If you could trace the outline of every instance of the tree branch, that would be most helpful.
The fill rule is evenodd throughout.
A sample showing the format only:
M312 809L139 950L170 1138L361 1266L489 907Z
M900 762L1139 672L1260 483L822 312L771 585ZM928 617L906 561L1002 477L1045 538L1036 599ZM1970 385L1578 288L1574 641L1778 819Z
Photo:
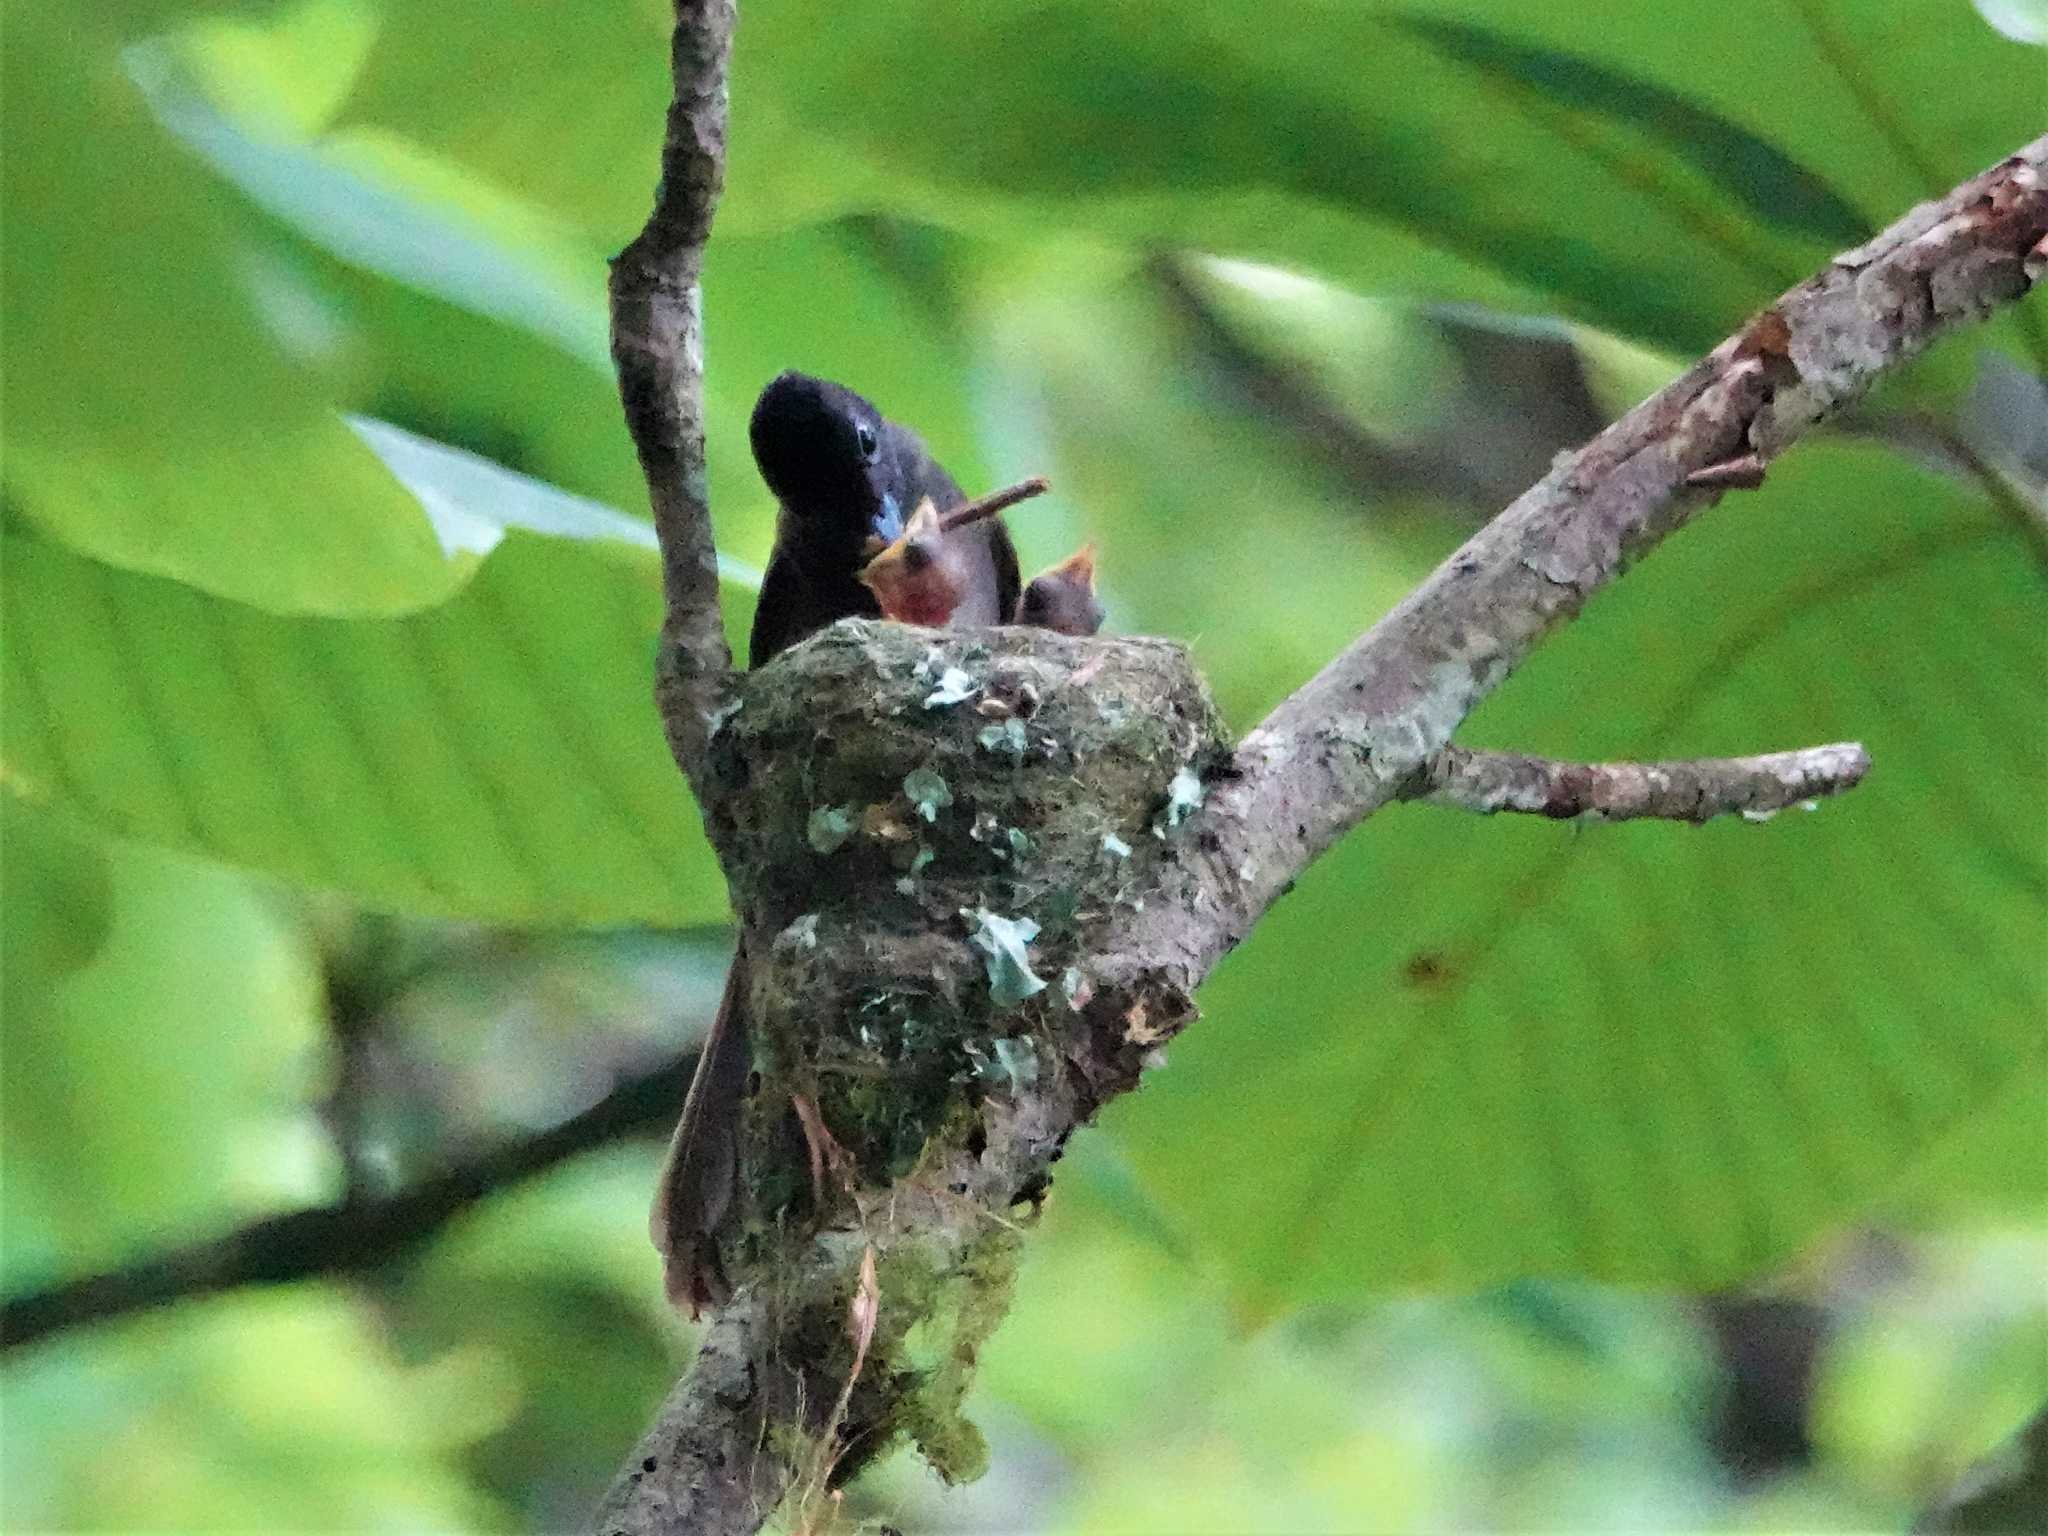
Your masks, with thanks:
M937 638L864 622L836 626L753 674L712 761L710 716L726 672L701 495L663 511L663 459L649 451L634 387L623 390L652 486L671 580L670 633L664 652L663 714L746 923L762 1074L744 1137L751 1172L733 1262L736 1290L706 1349L606 1498L598 1528L609 1533L752 1531L807 1464L851 1473L861 1454L907 1431L947 1475L972 1473L974 1445L957 1407L976 1348L1002 1310L1011 1208L1038 1198L1068 1133L1138 1078L1155 1047L1191 1018L1193 990L1296 876L1349 829L1429 774L1469 711L1600 588L1730 488L1754 484L1779 451L1948 329L2022 295L2035 277L2025 260L2048 236L2047 137L1794 288L1700 364L1554 469L1230 752L1183 654L1156 641L1074 641L1017 629ZM676 125L715 160L717 95L730 8L679 6ZM817 1092L846 1163L811 1189L773 1166L789 1094ZM1013 759L990 747L982 713L934 716L917 668L933 660L965 671L1007 724L1031 723ZM857 1358L842 1335L858 1259L879 1258L882 1318L869 1368L843 1421L824 1410L846 1396ZM865 807L860 840L820 850L804 833L819 806ZM913 1325L952 1318L952 1344L934 1371L904 1347ZM1064 892L1065 926L1051 934L1020 914ZM891 866L891 828L919 842L918 863ZM916 1035L920 1054L877 1059L875 1041ZM998 856L982 830L1034 829ZM668 376L695 398L695 366L670 359ZM902 1145L921 1147L908 1174L894 1160ZM862 1084L902 1082L902 1102Z
M673 755L693 787L701 781L709 727L732 669L719 603L717 563L707 500L702 393L701 257L723 181L728 61L735 18L734 0L676 0L672 52L674 93L668 114L655 207L643 231L613 260L610 279L612 347L624 412L647 483L664 569L665 614L657 663L656 700Z
M694 1054L626 1079L588 1109L540 1133L481 1152L398 1194L267 1217L217 1238L194 1243L122 1267L7 1299L0 1307L0 1349L13 1349L65 1330L249 1285L289 1283L313 1277L366 1272L429 1237L469 1207L582 1153L632 1135L665 1129L671 1125L694 1066Z
M2000 1449L1974 1465L1912 1527L1913 1536L2016 1536L2048 1529L2048 1407L2044 1407Z
M1189 991L1310 863L1357 823L1396 796L1549 632L1575 615L1597 591L1720 497L1714 471L1754 457L1758 473L1803 432L1857 400L1878 377L1915 356L1940 335L2025 295L2043 266L2034 253L2048 237L2048 136L1939 199L1923 205L1786 294L1708 356L1567 459L1458 550L1396 608L1283 703L1239 745L1236 779L1211 795L1196 825L1207 845L1206 867L1195 879L1208 898L1199 916L1149 904L1128 939L1132 958L1170 956Z
M1573 763L1525 755L1474 751L1449 745L1433 755L1400 797L1487 815L1505 811L1569 820L1617 821L1650 818L1698 823L1731 813L1757 819L1851 789L1869 772L1870 758L1860 743L1842 743L1758 756L1654 762Z
M769 1394L762 1376L774 1354L775 1334L767 1303L759 1293L747 1293L723 1307L706 1333L691 1371L666 1400L595 1514L592 1529L603 1536L659 1536L753 1530L762 1525L790 1484L795 1469L787 1456L763 1453Z

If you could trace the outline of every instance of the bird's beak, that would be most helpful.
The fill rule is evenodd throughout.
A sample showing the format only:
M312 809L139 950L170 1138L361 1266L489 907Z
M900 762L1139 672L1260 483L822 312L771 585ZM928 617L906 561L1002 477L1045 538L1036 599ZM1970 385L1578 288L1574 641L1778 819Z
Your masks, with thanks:
M870 541L878 541L884 546L895 541L904 532L904 520L900 504L893 493L884 492L870 525Z

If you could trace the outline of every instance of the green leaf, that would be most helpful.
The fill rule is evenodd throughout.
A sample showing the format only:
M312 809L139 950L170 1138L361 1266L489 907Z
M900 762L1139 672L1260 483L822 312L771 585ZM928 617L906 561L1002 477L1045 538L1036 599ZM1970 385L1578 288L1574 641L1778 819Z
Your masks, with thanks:
M108 0L91 8L93 23L112 28L124 36L146 36L208 13L233 16L239 13L257 13L271 8L276 0L225 0L219 4L202 4L197 0Z
M51 534L98 558L278 611L373 615L415 608L445 598L474 565L442 551L425 516L331 408L315 369L286 354L274 327L288 322L308 349L331 349L336 340L319 310L295 309L245 208L147 118L140 95L103 39L36 6L10 16L5 62L5 201L35 215L12 220L0 270L0 319L5 322L6 488L10 503Z
M329 120L347 94L378 30L379 17L348 0L264 0L262 15L246 20L188 0L183 9L200 15L157 42L157 46L173 46L224 106L251 122L297 132L313 132Z
M1900 1185L1889 1191L1873 1220L1931 1231L1960 1222L2041 1221L2048 1216L2048 1185L2039 1172L2039 1156L2042 1128L2048 1125L2048 1071L2021 1072L1997 1098L1938 1141L1933 1150Z
M351 418L350 425L422 504L444 545L480 556L490 554L512 528L560 539L610 541L657 554L658 542L650 524L630 518L612 508L510 470L487 459L370 418ZM759 569L723 555L718 557L718 574L729 589L758 594L762 578Z
M320 1063L324 1002L321 978L304 934L273 901L237 875L152 851L101 846L16 803L7 810L9 1004L4 1042L11 1067L4 1085L9 1284L13 1287L91 1271L173 1235L320 1197L332 1170L307 1107ZM67 933L73 946L57 966L19 942L21 934Z
M7 852L0 865L0 921L4 921L6 964L0 967L0 986L9 1000L6 1013L27 1005L65 973L88 963L104 941L111 919L111 895L104 859L92 842L11 798L0 798L0 838Z
M468 1455L474 1443L515 1407L504 1361L484 1349L408 1358L391 1338L392 1317L353 1290L330 1284L245 1292L154 1315L124 1327L87 1330L11 1360L3 1398L11 1430L0 1448L0 1509L10 1529L247 1530L387 1528L481 1531L513 1528L519 1520L472 1485ZM105 1445L146 1446L147 1477L102 1478Z
M447 5L407 4L386 7L386 20L342 118L343 125L375 123L398 128L424 147L459 159L530 202L577 218L603 243L621 246L647 217L658 170L663 114L670 93L667 9L630 0L598 0L573 15L537 7L496 7L474 0ZM533 89L513 112L491 82L520 81ZM465 60L460 71L445 67L454 56Z
M1675 159L1690 166L1764 223L1839 243L1857 243L1866 231L1861 215L1818 174L1729 119L1705 109L1680 92L1568 52L1516 43L1487 29L1457 22L1396 15L1392 21L1499 84L1528 91L1562 108L1611 124L1636 125Z
M1867 229L2006 153L2036 133L2044 94L2035 61L1944 0L1895 5L1853 29L1820 0L1754 13L1701 3L1640 9L1590 25L1582 11L1537 0L1491 6L1465 37L1487 39L1487 68L1418 35L1415 23L1471 13L1453 2L1397 8L1221 3L1174 7L1170 26L1151 7L981 5L967 18L933 4L822 23L823 5L781 3L753 13L735 67L735 101L749 86L820 137L829 135L910 188L897 196L926 216L1059 203L1061 221L1127 240L1162 239L1312 267L1364 289L1487 295L1439 259L1409 260L1414 245L1446 251L1609 327L1695 349L1837 249L1858 210ZM1245 189L1350 215L1355 249L1332 265L1312 226L1254 214ZM765 168L735 152L733 199L747 196L747 173L793 179L804 163L785 154ZM1927 92L1928 69L1976 83L1970 92ZM972 91L930 92L931 78L975 81ZM1740 59L1741 69L1701 71L1701 57Z
M985 234L1009 246L1042 242L1048 225L1134 248L1176 244L1303 267L1365 290L1549 307L1656 342L1697 351L1842 245L2010 151L2037 132L2045 95L2036 57L1949 0L1904 0L1881 10L1810 0L1762 9L1688 3L1587 14L1546 0L1508 0L1483 11L1449 0L1370 8L1293 0L1112 7L999 0L963 11L934 0L854 13L818 0L762 0L748 9L734 59L732 147L720 228L726 236L875 209ZM472 0L412 6L379 39L351 111L409 134L617 242L644 216L615 167L655 163L657 123L646 107L668 96L644 8L621 0L570 23L542 10L511 18ZM504 113L495 82L511 76L548 82L531 116ZM453 81L441 61L482 46L487 60ZM1970 90L1928 91L1929 78L1971 82Z
M614 1472L620 1444L631 1444L674 1377L668 1356L676 1343L676 1320L651 1278L643 1209L657 1173L652 1157L636 1146L589 1153L544 1178L494 1195L439 1238L405 1274L403 1316L407 1348L502 1362L514 1394L508 1419L464 1458L485 1486L543 1523L539 1510L593 1507ZM492 1297L491 1307L477 1306L480 1294Z
M764 563L773 537L775 506L752 462L746 426L759 388L782 367L797 366L853 382L892 415L913 422L964 484L987 482L975 449L974 396L955 341L903 277L887 268L858 230L841 228L718 244L707 283L706 350L719 361L707 382L709 488L721 547ZM602 317L594 319L588 345L570 346L551 324L521 331L505 314L487 315L478 307L492 289L455 282L428 293L343 261L310 237L302 256L308 284L330 296L360 342L361 377L343 401L348 407L445 442L454 441L534 475L638 513L647 495L620 412L607 354L601 370L588 360L604 351ZM596 250L566 245L546 256L548 269L584 258L594 303L601 292L602 258Z
M754 238L736 238L723 229L707 251L704 290L707 369L707 431L714 507L758 507L754 536L763 552L772 533L772 504L752 461L746 430L756 396L773 375L792 367L847 383L872 399L886 415L913 426L962 485L972 491L996 485L982 459L975 385L942 281L905 265L899 245L872 223L851 222Z
M1388 1285L1474 1286L1533 1272L1695 1288L1729 1283L1783 1262L1909 1180L1925 1200L1927 1158L2043 1074L2044 973L2034 963L2048 887L2040 829L2048 815L2048 771L2035 712L2048 657L2048 588L2020 529L1958 488L1869 449L1806 445L1775 468L1764 491L1729 499L1556 638L1474 720L1470 742L1579 758L1686 756L1860 737L1878 765L1866 785L1813 815L1695 829L1649 824L1583 830L1410 807L1379 816L1310 873L1204 990L1205 1022L1173 1045L1170 1065L1114 1121L1160 1207L1259 1309L1362 1294ZM2042 1196L2045 1170L2036 1158L2008 1178Z
M219 174L275 219L346 263L455 302L476 313L542 336L588 365L609 372L607 321L595 257L566 245L545 220L406 146L365 136L314 147L257 138L183 86L168 50L132 50L130 68L145 84L158 120Z
M695 812L662 742L648 687L660 602L657 563L638 543L547 538L514 528L459 597L425 614L377 622L279 618L162 580L116 571L18 533L6 537L4 701L0 701L0 762L12 792L61 806L103 828L348 894L372 907L506 920L683 923L721 917L725 895Z

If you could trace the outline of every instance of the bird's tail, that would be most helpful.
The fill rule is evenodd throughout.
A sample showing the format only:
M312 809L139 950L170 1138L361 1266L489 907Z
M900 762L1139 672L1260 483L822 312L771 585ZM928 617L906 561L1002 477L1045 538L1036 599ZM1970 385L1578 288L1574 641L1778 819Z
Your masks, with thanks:
M671 1303L697 1317L703 1308L719 1306L731 1296L715 1235L737 1194L739 1112L751 1063L746 1006L748 986L745 950L735 956L719 1008L705 1037L698 1064L658 1180L649 1220L650 1236L663 1261L665 1288Z

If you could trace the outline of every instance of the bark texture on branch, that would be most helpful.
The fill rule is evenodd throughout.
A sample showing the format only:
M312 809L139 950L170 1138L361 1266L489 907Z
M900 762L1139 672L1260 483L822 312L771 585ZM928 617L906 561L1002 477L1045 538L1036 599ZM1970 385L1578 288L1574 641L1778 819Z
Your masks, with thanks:
M1573 454L1444 562L1396 608L1283 703L1239 745L1236 777L1204 809L1211 852L1202 884L1213 900L1208 920L1191 926L1162 911L1148 914L1144 949L1177 959L1190 989L1290 883L1350 828L1398 795L1476 707L1539 643L1617 575L1719 498L1727 484L1752 484L1801 432L1854 402L1876 380L1948 332L2024 295L2043 267L2037 252L2048 235L2048 135L1938 200L1924 204L1780 298L1698 364Z
M735 1298L706 1331L690 1373L669 1397L595 1513L592 1529L601 1536L672 1536L676 1533L747 1531L759 1528L782 1497L791 1471L787 1458L761 1454L769 1416L765 1385L756 1362L768 1358L771 1336L760 1297Z
M1538 757L1446 747L1432 757L1402 797L1483 814L1513 812L1563 820L1619 821L1645 818L1699 822L1736 813L1755 820L1854 788L1869 771L1870 758L1860 743L1841 743L1757 756L1654 762L1573 763Z
M640 234L613 261L610 279L612 350L626 420L647 482L664 568L665 611L656 675L656 701L672 753L693 787L699 778L709 724L732 671L719 600L717 559L708 507L702 403L703 348L700 280L702 256L724 177L728 58L736 18L734 0L677 0L672 45L674 96L668 111L654 211Z
M1072 641L1018 629L931 634L889 625L842 623L733 684L716 607L715 565L703 500L693 278L716 182L730 4L678 6L677 85L656 219L614 269L621 389L654 496L670 594L659 695L670 740L699 798L748 933L760 1076L744 1128L749 1167L735 1249L736 1296L712 1326L705 1355L612 1488L597 1529L622 1534L754 1530L782 1497L809 1498L904 1434L947 1476L972 1475L979 1441L958 1415L978 1347L1005 1307L1017 1236L1067 1135L1109 1097L1134 1086L1152 1051L1193 1016L1193 990L1294 878L1349 828L1429 774L1469 711L1596 591L1729 488L1755 484L1784 446L1943 332L2025 292L2048 227L2048 138L1829 264L1674 383L1559 465L1233 750L1219 740L1199 680L1159 641ZM880 1304L871 1338L856 1339L847 1318L869 1260ZM785 1105L831 1135L808 1170Z

